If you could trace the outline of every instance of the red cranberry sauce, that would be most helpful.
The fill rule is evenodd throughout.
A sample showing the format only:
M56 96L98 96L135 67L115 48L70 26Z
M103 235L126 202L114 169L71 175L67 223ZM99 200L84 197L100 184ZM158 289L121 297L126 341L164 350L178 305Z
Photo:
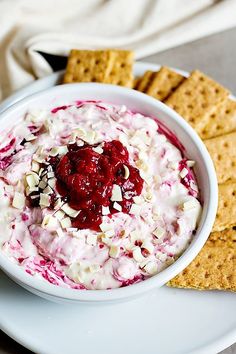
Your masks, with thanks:
M77 146L77 144L72 144L68 145L68 153L59 159L51 161L57 180L57 189L62 196L69 204L73 208L81 211L73 221L73 226L82 229L88 228L98 231L102 220L102 206L110 208L110 214L118 212L113 206L113 202L110 200L114 183L120 186L123 200L119 203L122 208L122 212L128 213L132 204L134 196L140 195L143 187L143 180L140 176L138 169L129 164L129 154L126 148L117 139L110 142L104 142L102 146L103 152L99 153L93 150L97 145L90 145L86 143L82 146ZM125 173L124 164L129 168L129 177L125 179Z

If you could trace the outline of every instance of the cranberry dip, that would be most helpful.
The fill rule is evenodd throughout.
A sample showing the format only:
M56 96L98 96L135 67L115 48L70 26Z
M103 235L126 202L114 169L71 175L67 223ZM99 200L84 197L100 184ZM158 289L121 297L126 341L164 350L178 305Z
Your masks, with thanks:
M158 273L177 259L187 247L194 236L201 210L198 189L192 168L195 162L185 158L176 140L172 135L163 133L156 120L130 111L124 106L118 106L96 101L78 101L73 104L48 110L30 111L23 117L16 126L1 133L0 142L0 249L4 254L30 274L56 285L77 289L109 289L121 287L142 281Z

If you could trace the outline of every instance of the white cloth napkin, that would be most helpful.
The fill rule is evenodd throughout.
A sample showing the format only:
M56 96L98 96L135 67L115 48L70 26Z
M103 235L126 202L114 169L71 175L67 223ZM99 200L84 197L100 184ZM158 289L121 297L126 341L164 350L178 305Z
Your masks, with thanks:
M226 0L220 1L206 0L86 0L0 0L0 100L16 90L37 78L50 74L52 70L47 62L37 51L66 56L71 48L125 48L134 50L137 59L166 49L236 25L236 0Z

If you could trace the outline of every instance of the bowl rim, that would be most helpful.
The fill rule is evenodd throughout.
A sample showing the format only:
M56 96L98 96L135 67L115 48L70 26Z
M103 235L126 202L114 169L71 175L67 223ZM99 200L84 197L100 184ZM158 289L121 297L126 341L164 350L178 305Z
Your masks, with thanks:
M165 113L178 125L184 130L193 142L201 156L206 169L209 187L209 195L208 208L206 212L205 219L197 236L183 253L175 262L159 273L141 282L124 287L107 290L77 290L54 285L29 274L17 264L12 261L0 251L0 268L18 283L29 290L31 289L44 295L50 297L67 300L76 300L79 302L98 302L118 300L133 297L152 289L162 286L185 268L197 255L205 243L211 231L215 219L218 202L218 187L216 174L214 166L206 147L200 138L194 130L179 114L163 103L141 92L131 89L115 85L95 83L76 83L70 84L58 85L32 94L17 102L0 114L0 121L6 116L13 114L22 106L35 100L39 99L43 100L43 95L55 94L77 89L83 91L94 91L95 98L101 94L109 90L110 94L132 97L137 100L141 101Z

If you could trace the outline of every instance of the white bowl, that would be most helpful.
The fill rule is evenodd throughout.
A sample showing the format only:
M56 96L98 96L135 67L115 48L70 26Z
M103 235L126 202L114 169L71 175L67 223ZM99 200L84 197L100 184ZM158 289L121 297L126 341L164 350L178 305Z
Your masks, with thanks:
M193 129L175 112L167 106L157 100L137 91L112 85L99 84L93 83L84 83L82 84L69 84L54 87L32 95L15 104L7 110L0 116L1 120L1 128L5 128L16 122L30 108L40 109L47 108L51 108L73 102L76 100L101 100L120 105L124 104L130 109L152 117L157 117L159 121L163 123L175 134L186 149L186 156L196 161L196 168L194 169L200 189L203 206L203 210L197 231L191 244L178 260L158 274L142 282L121 288L108 290L80 290L66 289L62 287L56 286L28 274L20 267L9 260L4 254L0 252L0 267L6 274L16 282L31 292L44 298L58 302L71 303L86 303L101 304L133 298L145 292L154 288L160 287L184 269L196 256L203 246L211 231L215 218L218 199L218 193L217 180L213 164L205 146Z

